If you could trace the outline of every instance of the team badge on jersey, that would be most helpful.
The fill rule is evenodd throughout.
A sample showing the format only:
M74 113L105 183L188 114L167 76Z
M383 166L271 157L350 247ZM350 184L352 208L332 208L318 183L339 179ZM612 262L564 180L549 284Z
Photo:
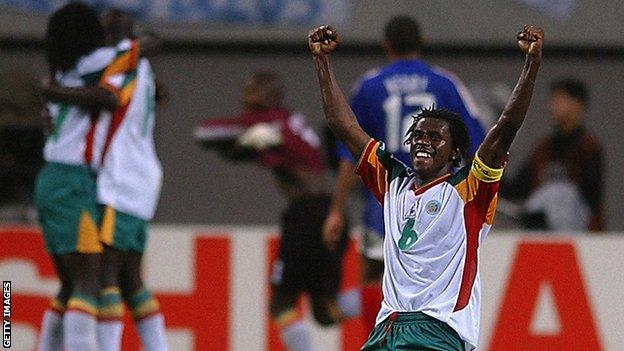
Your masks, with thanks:
M426 212L430 215L434 215L438 213L440 211L441 205L439 201L435 200L431 200L426 204L425 208Z

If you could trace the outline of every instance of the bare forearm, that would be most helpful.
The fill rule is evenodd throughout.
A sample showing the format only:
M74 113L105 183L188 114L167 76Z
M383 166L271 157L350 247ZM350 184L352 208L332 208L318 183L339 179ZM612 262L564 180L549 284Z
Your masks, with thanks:
M370 138L360 127L342 91L338 85L331 66L329 54L321 56L315 55L314 60L321 91L324 111L329 126L338 139L345 143L349 150L356 158L360 155Z
M524 26L523 30L517 34L518 45L521 50L526 56L524 66L517 83L498 121L490 130L487 134L477 153L480 159L487 165L491 167L498 168L502 167L507 157L507 153L517 133L524 121L533 93L534 86L538 71L541 64L542 54L542 45L544 36L544 32L541 28L532 26Z
M507 153L513 141L525 118L532 97L535 80L541 62L534 60L527 56L522 72L516 85L500 117L497 122L488 133L478 151L478 155L485 164L491 167L500 168L506 158Z
M342 213L344 210L352 188L354 183L355 183L356 177L354 173L354 166L350 161L340 160L338 175L332 196L330 211Z
M58 101L78 106L86 109L95 110L100 109L115 110L119 105L118 100L112 92L100 87L78 87L74 88L68 87L52 86L44 89L43 93L45 97L51 100Z
M542 60L527 56L524 65L523 70L513 91L506 105L498 122L504 125L507 132L509 132L504 134L515 134L521 126L524 121L532 97L535 81Z

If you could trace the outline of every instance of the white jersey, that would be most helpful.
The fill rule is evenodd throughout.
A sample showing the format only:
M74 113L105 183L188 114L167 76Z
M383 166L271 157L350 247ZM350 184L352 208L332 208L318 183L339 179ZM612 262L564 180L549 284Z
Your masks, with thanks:
M356 172L383 206L385 223L383 292L384 298L376 323L382 322L393 312L422 312L447 324L454 329L465 342L468 350L476 348L479 330L480 300L480 284L478 270L478 248L490 229L496 207L497 195L502 169L493 169L486 166L476 157L471 166L463 168L454 175L448 175L417 188L418 176L384 149L382 144L372 139L365 149L358 164Z
M44 150L44 157L46 161L74 165L93 165L98 163L97 157L92 161L93 156L98 154L95 143L96 134L102 134L106 131L101 128L95 129L95 116L91 116L91 112L73 105L62 103L49 103L48 107L53 125L53 131L47 139ZM57 72L55 79L58 84L65 87L78 87L94 85L114 86L114 82L109 80L113 76L104 76L105 69L117 56L116 49L109 47L97 49L87 55L80 58L75 67L65 72Z
M98 202L108 205L119 211L147 220L152 219L156 209L160 192L162 178L162 168L155 149L153 135L155 116L155 81L151 66L147 59L141 57L134 77L127 78L124 85L129 89L134 89L127 105L123 105L113 116L104 145L102 166L98 173L97 188ZM101 123L107 123L104 118ZM122 88L122 93L127 88Z

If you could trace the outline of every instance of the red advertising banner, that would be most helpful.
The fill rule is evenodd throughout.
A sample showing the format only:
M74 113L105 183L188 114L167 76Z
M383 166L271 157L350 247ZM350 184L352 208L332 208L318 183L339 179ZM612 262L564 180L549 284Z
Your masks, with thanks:
M624 238L615 236L598 238L554 238L501 235L488 237L480 255L483 301L480 349L495 351L532 350L617 350L624 342L621 326L623 281L619 278L622 260L619 253L624 249ZM146 284L156 293L166 320L168 341L172 350L255 350L284 351L268 313L270 267L276 256L279 240L273 228L259 227L206 228L185 226L154 226L145 260ZM44 249L42 237L36 228L0 227L0 278L10 282L11 340L13 350L31 350L35 348L42 316L59 286L51 261ZM358 318L336 327L324 328L314 325L305 296L299 303L299 310L313 327L312 337L319 350L358 350L368 333ZM343 289L358 288L360 270L356 242L352 241L343 264ZM140 344L131 319L126 316L122 350L140 350Z

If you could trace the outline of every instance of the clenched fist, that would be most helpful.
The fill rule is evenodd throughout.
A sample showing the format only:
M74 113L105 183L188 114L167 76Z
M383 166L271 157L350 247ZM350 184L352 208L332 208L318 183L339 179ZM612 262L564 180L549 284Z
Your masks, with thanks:
M337 47L338 41L338 34L331 26L325 25L314 29L309 32L308 39L309 49L313 55L324 55L329 54Z
M542 45L544 36L544 32L542 28L533 26L525 25L522 30L517 35L518 45L521 50L526 54L532 57L532 58L541 59L542 51Z

